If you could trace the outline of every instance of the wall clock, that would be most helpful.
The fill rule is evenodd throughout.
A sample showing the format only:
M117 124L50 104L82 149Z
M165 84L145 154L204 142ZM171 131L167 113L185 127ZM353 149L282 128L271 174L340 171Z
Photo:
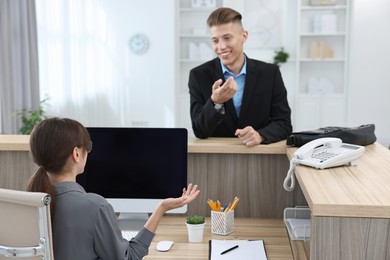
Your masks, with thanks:
M138 33L132 36L129 41L129 46L131 50L134 54L140 55L146 53L149 47L149 41L146 35Z

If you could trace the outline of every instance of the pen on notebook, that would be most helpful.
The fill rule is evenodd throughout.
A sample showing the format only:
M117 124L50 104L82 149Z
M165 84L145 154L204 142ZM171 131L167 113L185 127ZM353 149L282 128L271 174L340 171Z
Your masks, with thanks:
M222 255L231 251L239 247L237 244L236 246L234 246L222 252L221 251L221 255Z

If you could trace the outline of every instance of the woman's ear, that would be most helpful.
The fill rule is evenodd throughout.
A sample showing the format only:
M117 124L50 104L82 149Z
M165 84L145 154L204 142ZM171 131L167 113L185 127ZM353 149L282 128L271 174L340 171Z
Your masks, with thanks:
M72 155L72 159L77 162L80 162L81 150L77 147L76 146L73 150Z

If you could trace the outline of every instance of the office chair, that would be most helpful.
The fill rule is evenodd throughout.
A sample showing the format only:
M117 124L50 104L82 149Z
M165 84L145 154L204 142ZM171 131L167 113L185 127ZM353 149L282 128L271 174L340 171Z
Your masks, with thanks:
M10 258L42 260L53 260L52 237L51 229L50 210L49 205L51 201L51 197L45 193L20 191L5 189L0 189L0 260L10 259Z

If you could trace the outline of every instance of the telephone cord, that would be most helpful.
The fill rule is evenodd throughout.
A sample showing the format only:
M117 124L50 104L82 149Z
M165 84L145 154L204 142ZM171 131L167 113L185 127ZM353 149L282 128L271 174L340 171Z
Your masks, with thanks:
M290 167L288 171L287 175L283 183L283 186L286 191L290 191L294 190L295 184L295 177L294 173L295 167L298 163L299 164L297 159L293 158L290 162ZM290 182L290 185L287 184Z

